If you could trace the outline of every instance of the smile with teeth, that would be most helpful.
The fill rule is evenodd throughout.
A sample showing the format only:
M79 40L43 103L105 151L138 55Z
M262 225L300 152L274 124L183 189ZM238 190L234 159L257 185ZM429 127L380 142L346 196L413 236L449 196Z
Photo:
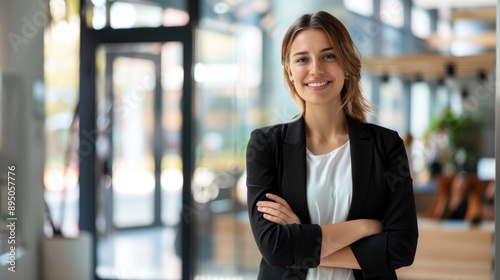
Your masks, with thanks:
M329 81L325 81L327 82L322 82L310 83L306 84L307 86L312 87L320 87L325 85L329 83Z

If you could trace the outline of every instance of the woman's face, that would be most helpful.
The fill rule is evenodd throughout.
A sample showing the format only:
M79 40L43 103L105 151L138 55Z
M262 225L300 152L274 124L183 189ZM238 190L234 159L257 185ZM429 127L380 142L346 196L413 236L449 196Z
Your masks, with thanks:
M290 80L294 81L295 88L299 95L306 103L306 105L333 105L340 106L341 102L340 93L344 85L345 75L336 58L336 55L324 31L316 29L306 29L297 34L291 46L289 57L289 63L285 65L286 70L289 76Z

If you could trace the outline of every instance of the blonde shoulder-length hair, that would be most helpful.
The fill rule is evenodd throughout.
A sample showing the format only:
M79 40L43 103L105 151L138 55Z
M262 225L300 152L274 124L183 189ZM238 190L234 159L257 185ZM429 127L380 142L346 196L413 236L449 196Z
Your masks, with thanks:
M339 64L346 74L346 79L341 92L342 108L345 114L362 122L366 122L368 114L372 112L371 106L367 100L363 97L361 87L361 63L359 54L345 26L334 16L324 11L320 11L312 14L306 14L297 19L289 28L285 35L282 43L281 60L284 67L284 78L286 85L289 90L293 100L299 106L300 112L294 119L297 119L303 116L305 111L305 102L299 95L291 81L285 67L290 61L290 52L291 46L297 34L306 29L314 28L319 29L324 31L336 55Z

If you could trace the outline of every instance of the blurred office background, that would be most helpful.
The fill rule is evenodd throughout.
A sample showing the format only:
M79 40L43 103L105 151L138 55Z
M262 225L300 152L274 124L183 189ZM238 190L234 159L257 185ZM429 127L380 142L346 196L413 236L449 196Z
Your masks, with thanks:
M420 244L414 266L400 271L400 279L492 279L494 267L494 204L499 136L496 94L496 1L420 0L334 0L296 1L276 0L40 0L26 1L0 0L0 147L1 279L54 279L69 270L74 280L88 273L94 279L255 279L260 257L251 234L246 208L245 151L250 132L256 127L288 121L298 112L285 89L280 61L281 40L288 26L301 14L326 10L345 22L363 58L363 91L376 110L370 121L397 130L407 146L421 228ZM9 266L7 166L16 164L16 274L8 271ZM466 182L467 214L457 220L448 219L444 210L459 182ZM64 253L71 242L83 250ZM53 257L59 268L53 270ZM78 270L70 265L79 262Z

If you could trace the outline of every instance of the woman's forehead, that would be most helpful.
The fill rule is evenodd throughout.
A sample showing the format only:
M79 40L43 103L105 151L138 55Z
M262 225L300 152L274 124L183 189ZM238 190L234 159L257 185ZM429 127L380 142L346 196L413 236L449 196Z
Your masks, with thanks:
M306 29L302 30L295 35L291 43L290 51L295 50L302 48L314 48L320 50L333 47L330 39L324 31L319 29Z

